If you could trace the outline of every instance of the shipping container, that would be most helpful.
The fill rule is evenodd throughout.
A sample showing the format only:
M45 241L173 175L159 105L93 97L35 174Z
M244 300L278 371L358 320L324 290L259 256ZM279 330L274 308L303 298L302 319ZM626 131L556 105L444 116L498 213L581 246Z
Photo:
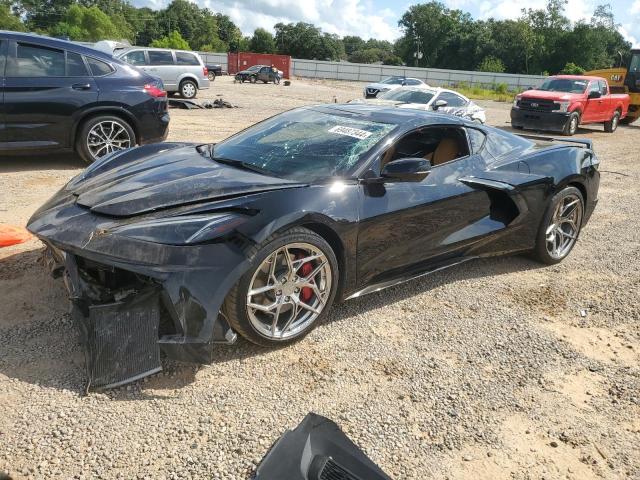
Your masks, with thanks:
M283 72L283 77L289 80L291 72L291 57L286 55L265 54L246 52L233 53L229 51L228 56L227 70L228 69L228 74L233 75L238 72L246 69L254 65L259 65L274 66Z

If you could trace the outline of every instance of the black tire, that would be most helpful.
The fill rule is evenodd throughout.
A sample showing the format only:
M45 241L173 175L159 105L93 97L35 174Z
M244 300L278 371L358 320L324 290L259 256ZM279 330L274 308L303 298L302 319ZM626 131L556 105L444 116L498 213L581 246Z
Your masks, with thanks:
M609 133L613 133L617 128L619 123L620 116L621 114L619 110L616 110L613 115L611 119L608 121L604 122L604 131Z
M565 125L562 133L566 136L570 136L574 135L577 131L578 127L580 123L580 115L576 112L572 112L569 116Z
M250 78L250 82L253 84L255 84L257 81L257 77L255 76L251 76Z
M572 186L568 186L553 196L544 215L537 234L535 247L532 253L533 258L539 262L551 265L559 263L570 254L576 243L582 226L582 220L584 217L584 199L580 190ZM581 214L576 237L568 250L561 258L555 258L549 252L547 246L547 231L550 227L553 215L559 203L569 196L577 197L580 201Z
M523 126L519 125L513 125L512 123L512 128L518 130L523 130L524 128Z
M190 79L186 79L181 82L179 86L179 91L182 98L187 99L193 99L197 97L198 88L196 82Z
M323 321L335 298L339 282L339 271L338 264L335 254L329 244L320 236L306 228L296 227L284 232L272 235L260 245L253 248L249 254L250 266L247 271L230 291L226 297L223 309L231 327L245 339L255 344L267 347L286 345L297 341L305 336ZM325 255L331 270L331 285L330 292L322 310L315 320L293 336L283 339L275 340L264 335L257 330L249 318L247 303L247 296L254 275L266 259L283 247L295 243L304 243L312 245Z
M211 71L209 71L207 76L208 76L209 81L211 82L215 81L216 77L216 76L215 72Z
M134 147L137 143L137 141L134 130L128 122L122 118L110 115L99 115L86 119L78 129L75 141L75 150L85 163L90 164L105 155L113 152L105 152L104 154L97 156L91 151L89 144L89 139L90 133L94 127L101 123L108 124L112 122L121 126L126 132L130 139L130 144L128 148Z

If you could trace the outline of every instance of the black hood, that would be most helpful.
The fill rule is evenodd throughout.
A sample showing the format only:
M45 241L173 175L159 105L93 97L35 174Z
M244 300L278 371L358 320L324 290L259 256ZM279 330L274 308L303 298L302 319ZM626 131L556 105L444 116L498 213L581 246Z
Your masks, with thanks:
M117 217L127 217L179 206L218 199L223 199L271 190L301 186L298 182L264 175L217 163L209 157L209 147L180 143L164 143L133 149L93 165L67 185L65 190L77 197L77 204L90 209L95 213Z

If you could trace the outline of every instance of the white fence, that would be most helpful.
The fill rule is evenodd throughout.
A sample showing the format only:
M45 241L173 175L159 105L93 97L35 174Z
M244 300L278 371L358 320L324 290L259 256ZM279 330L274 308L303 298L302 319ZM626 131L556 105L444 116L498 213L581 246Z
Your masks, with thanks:
M347 62L334 62L298 59L292 59L292 75L301 77L369 82L375 82L389 76L396 75L418 78L433 86L448 86L463 83L473 86L493 86L497 84L506 84L510 90L523 90L538 84L546 77L537 75L524 75L501 73L476 72L427 68L407 67L351 63ZM199 52L206 64L221 64L223 71L227 71L227 53L221 53Z

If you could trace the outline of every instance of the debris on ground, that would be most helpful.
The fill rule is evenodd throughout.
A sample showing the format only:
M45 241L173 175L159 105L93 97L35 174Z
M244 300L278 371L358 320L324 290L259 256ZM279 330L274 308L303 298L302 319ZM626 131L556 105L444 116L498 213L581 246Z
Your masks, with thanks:
M169 108L190 109L204 109L227 108L239 108L233 105L229 102L222 99L223 98L218 98L212 101L207 100L201 103L196 102L191 100L181 99L169 99Z
M0 248L18 244L23 243L30 239L33 236L23 227L6 224L0 224Z

